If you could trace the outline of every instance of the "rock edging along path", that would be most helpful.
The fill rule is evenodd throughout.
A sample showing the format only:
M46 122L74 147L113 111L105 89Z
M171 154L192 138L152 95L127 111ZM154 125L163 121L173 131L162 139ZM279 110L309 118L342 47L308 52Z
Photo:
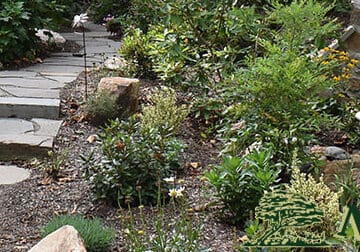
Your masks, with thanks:
M46 156L48 151L52 149L54 140L62 123L59 117L60 109L60 90L67 83L74 81L77 77L84 69L84 59L81 57L76 57L69 53L54 53L48 58L44 60L42 64L38 64L18 70L10 71L0 71L0 161L19 159L28 159L34 157L42 157ZM87 58L88 66L102 63L106 57L110 57L116 54L120 46L120 42L113 41L108 39L109 34L104 27L90 23L86 23L85 26L89 31L86 32L86 40ZM63 33L62 35L65 39L74 41L82 46L82 33ZM0 177L2 176L0 169Z

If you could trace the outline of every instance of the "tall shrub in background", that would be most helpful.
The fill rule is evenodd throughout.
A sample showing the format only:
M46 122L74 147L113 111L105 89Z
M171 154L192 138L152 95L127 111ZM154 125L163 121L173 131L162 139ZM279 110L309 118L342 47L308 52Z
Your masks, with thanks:
M0 62L5 63L5 64L14 60L24 57L30 58L34 56L39 44L39 39L35 36L36 28L50 27L56 24L55 21L60 19L61 15L62 7L55 2L57 1L44 1L40 0L32 1L15 1L5 0L0 2Z

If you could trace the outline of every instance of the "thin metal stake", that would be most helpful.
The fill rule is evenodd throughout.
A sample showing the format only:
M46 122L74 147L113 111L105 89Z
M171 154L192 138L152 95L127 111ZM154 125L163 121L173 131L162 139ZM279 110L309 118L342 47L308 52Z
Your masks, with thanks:
M83 36L83 42L84 50L83 48L84 53L83 54L84 60L85 76L84 78L85 82L85 101L87 100L88 94L88 90L87 73L87 59L86 61L87 55L86 51L85 34L85 27L83 23L80 24L82 24Z

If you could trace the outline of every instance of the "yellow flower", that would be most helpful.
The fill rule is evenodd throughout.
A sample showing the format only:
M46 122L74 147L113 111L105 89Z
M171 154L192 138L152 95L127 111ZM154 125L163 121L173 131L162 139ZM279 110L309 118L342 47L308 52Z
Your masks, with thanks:
M184 184L185 182L185 180L183 179L179 179L178 182L180 184Z
M338 60L345 61L349 59L349 57L342 55L338 58L340 59Z
M350 68L354 68L356 66L352 63L348 63L347 66Z
M331 50L330 49L329 47L326 47L322 50L327 51Z
M331 60L335 60L336 58L337 57L333 54L332 54L329 56Z
M355 59L351 59L351 63L355 64L359 63L359 60Z
M338 97L343 98L345 98L345 95L341 93L340 94L339 92Z
M344 56L348 56L348 52L342 51L339 53Z
M351 74L349 73L344 73L346 74L342 74L341 76L346 79L350 79L351 78Z
M339 82L341 78L337 76L334 76L333 79L338 82Z
M168 195L173 198L177 196L177 192L176 189L170 189Z
M189 43L189 39L187 38L185 38L184 41L185 44L188 44Z
M138 234L141 235L145 234L144 233L144 231L142 230L138 230Z
M320 63L323 65L328 65L329 63L329 61L324 61Z
M203 176L199 179L203 182L204 182L208 179L204 176Z

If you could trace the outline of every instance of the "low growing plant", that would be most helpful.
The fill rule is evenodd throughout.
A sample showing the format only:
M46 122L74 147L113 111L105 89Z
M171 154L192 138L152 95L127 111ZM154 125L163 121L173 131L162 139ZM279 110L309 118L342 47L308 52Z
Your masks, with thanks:
M80 234L80 235L84 241L87 251L92 252L108 251L112 245L114 241L115 235L115 230L105 227L102 223L100 219L86 219L79 215L62 215L54 217L43 229L42 232L42 237L44 237L60 228L65 225L69 225L74 227Z
M122 224L125 242L127 250L131 252L136 251L190 251L194 252L199 251L206 251L200 247L200 242L202 227L202 215L194 212L187 201L185 188L182 182L172 177L165 179L172 188L169 193L170 201L167 207L159 202L156 207L151 209L152 214L154 214L154 218L146 218L144 211L144 206L140 204L138 214L136 214L130 207L127 211L121 211L120 218Z
M185 105L178 106L176 103L176 93L173 89L164 87L161 89L156 89L151 96L151 100L152 104L144 106L143 108L141 120L142 122L142 127L145 131L152 128L165 129L165 132L172 132L176 133L180 128L181 124L188 114L188 110Z
M255 151L253 153L240 157L225 157L222 164L206 174L209 181L215 188L217 192L217 198L223 203L225 212L229 212L232 217L231 222L236 223L242 222L243 223L250 217L250 213L254 211L265 191L275 187L279 179L280 169L275 166L271 161L271 159L273 154L270 148L269 150Z
M105 125L109 120L114 119L121 116L121 109L117 103L116 97L105 91L102 91L89 97L88 98L85 105L85 111L93 124L98 125Z
M179 155L185 146L171 134L161 134L158 128L148 128L145 130L141 128L141 122L133 116L127 121L114 120L105 128L105 132L101 136L103 157L99 160L90 159L88 165L86 176L89 180L91 189L94 193L97 199L103 199L111 202L116 205L128 206L128 204L135 205L140 203L140 194L143 204L156 204L158 187L162 185L161 178L174 174L179 166Z

